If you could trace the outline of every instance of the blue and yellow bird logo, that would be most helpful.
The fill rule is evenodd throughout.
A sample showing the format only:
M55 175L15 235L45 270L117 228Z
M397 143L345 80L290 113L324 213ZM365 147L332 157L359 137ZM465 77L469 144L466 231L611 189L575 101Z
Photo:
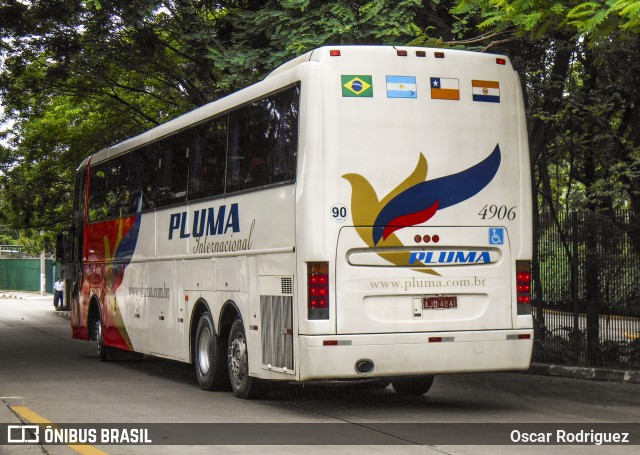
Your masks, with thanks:
M352 186L351 208L353 221L362 240L370 247L405 247L394 233L400 229L425 223L439 211L460 203L476 195L492 181L498 170L501 160L500 148L497 144L493 151L487 158L467 169L457 173L431 180L427 180L428 163L424 155L420 154L417 166L410 176L380 200L373 187L366 178L361 175L353 173L342 175ZM396 253L390 255L380 251L379 256L397 265L407 265L410 253L406 253L406 258ZM433 270L424 268L423 272L437 274Z

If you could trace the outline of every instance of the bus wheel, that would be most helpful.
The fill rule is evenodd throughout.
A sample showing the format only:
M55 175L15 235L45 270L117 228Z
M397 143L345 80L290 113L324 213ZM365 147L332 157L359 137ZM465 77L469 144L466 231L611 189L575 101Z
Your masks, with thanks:
M269 390L268 383L262 380L249 376L248 359L248 353L244 325L240 319L236 319L231 328L228 343L228 364L229 376L234 393L237 397L247 399L260 398L266 395Z
M95 335L95 339L97 343L97 348L98 358L102 361L110 361L109 351L109 347L104 345L103 340L103 334L101 318L98 318L95 323L94 327Z
M391 383L396 393L403 396L418 396L426 394L430 389L434 380L434 375L425 375L423 376L415 376L394 378Z
M229 390L229 378L226 370L225 345L216 336L212 318L210 312L206 312L201 315L196 331L195 350L195 365L198 381L201 389L211 391Z

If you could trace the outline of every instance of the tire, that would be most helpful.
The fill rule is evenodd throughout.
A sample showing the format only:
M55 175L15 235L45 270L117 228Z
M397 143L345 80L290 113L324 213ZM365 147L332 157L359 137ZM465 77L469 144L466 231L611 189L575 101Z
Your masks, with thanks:
M199 385L202 390L213 391L230 390L229 376L227 370L225 343L216 336L215 330L212 318L210 312L205 312L200 317L196 331L196 335L194 348L194 362Z
M101 316L96 321L94 325L95 337L97 344L97 351L98 357L101 361L105 362L110 360L110 348L104 345L103 340L103 334Z
M434 381L434 375L425 375L423 376L415 376L394 378L391 383L396 393L402 396L420 396L426 394L430 389Z
M248 352L245 332L243 323L240 319L236 319L232 325L228 341L228 365L229 377L232 389L235 395L240 398L247 399L254 399L263 397L269 392L269 384L265 381L249 376L248 357Z

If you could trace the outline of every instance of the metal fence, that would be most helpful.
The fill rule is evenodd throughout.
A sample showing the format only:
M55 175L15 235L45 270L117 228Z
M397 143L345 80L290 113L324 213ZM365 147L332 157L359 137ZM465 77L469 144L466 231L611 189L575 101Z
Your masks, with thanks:
M535 234L536 239L533 276L534 280L533 295L535 332L534 362L582 366L640 369L640 218L631 211L584 212L553 216L548 213L540 215Z

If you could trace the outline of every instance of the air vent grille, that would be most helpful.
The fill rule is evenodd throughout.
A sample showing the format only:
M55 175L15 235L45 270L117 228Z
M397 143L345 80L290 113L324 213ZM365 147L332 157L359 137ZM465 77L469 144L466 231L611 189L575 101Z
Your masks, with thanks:
M292 321L292 296L260 296L261 310L262 361L262 365L274 368L284 368L290 371L293 371L293 344Z
M293 295L293 278L291 277L282 277L281 280L281 286L282 294L285 295Z

